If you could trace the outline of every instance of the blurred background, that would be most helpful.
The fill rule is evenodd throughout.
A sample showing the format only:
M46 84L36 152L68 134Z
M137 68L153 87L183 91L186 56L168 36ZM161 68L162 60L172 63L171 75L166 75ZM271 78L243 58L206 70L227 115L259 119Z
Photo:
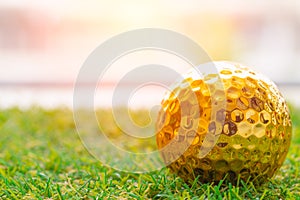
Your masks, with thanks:
M72 107L73 84L84 61L93 50L104 41L117 34L134 29L151 27L169 29L184 34L195 41L204 48L213 60L232 60L249 66L269 77L277 83L282 92L291 103L300 106L299 96L300 86L300 71L298 67L300 63L300 1L216 1L194 1L164 0L143 1L133 0L128 1L66 0L40 1L12 0L0 2L0 107L8 107L13 106L28 107L34 103L46 107L66 106ZM106 91L107 95L111 94L112 86L116 80L113 70L107 77ZM140 100L147 99L147 95L153 96L156 92L151 88L146 92L142 92L138 95L135 105L139 104ZM97 106L109 106L109 100L100 97L96 102ZM155 57L156 62L173 58L160 55ZM126 67L119 67L117 71L126 71ZM144 107L154 102L150 101L143 104Z

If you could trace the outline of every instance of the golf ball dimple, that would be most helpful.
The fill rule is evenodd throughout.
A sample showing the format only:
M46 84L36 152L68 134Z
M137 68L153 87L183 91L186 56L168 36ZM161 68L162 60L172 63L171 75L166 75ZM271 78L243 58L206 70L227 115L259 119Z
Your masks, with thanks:
M200 182L216 182L221 180L225 177L231 181L236 181L239 177L245 181L249 179L262 183L273 176L283 163L287 154L290 143L292 131L292 126L288 108L283 97L273 82L261 75L240 64L225 62L214 62L219 74L211 74L187 73L184 79L176 83L170 93L166 95L162 102L162 108L159 113L157 124L157 132L156 139L163 158L168 167L186 181L192 181L197 177ZM210 149L208 153L202 153L206 149ZM222 100L225 104L218 105ZM220 82L216 81L219 77Z

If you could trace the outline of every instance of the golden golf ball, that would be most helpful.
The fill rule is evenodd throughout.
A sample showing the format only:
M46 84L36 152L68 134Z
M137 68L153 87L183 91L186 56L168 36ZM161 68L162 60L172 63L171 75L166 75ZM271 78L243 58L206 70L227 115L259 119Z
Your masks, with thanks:
M273 82L262 75L253 71L246 67L239 64L227 62L214 62L206 65L216 68L216 72L201 73L193 68L182 80L176 83L162 101L162 108L158 115L156 140L163 159L170 170L177 174L187 182L193 181L196 177L201 183L212 182L217 182L223 179L234 181L241 179L245 181L250 180L260 183L264 182L273 176L283 163L287 154L291 139L292 127L290 116L285 100Z

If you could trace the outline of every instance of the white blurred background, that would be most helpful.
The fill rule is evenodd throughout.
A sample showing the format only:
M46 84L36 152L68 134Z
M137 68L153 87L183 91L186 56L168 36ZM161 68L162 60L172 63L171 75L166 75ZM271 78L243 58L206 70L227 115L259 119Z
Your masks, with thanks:
M13 0L0 2L0 107L20 106L25 107L35 104L47 107L54 107L62 105L72 107L73 84L81 66L89 54L104 41L117 34L134 29L151 27L169 29L183 34L191 38L204 48L213 60L232 60L249 66L271 78L279 87L288 100L295 105L300 106L299 96L300 86L300 36L300 1L295 0L285 1L204 1L155 0L151 1L140 1L136 0L122 1L102 1L92 0L84 1L74 0L48 1ZM134 101L137 106L146 106L156 102L160 98L161 93L151 89L147 92L141 92ZM108 97L112 92L112 86L116 79L113 71L107 79L106 93ZM98 106L110 106L109 98L100 98L95 100ZM133 63L124 61L124 67L118 67L114 73L126 72L126 66ZM159 55L154 59L157 64L172 58ZM145 58L145 64L151 63L150 58ZM135 59L142 59L145 57L138 57Z

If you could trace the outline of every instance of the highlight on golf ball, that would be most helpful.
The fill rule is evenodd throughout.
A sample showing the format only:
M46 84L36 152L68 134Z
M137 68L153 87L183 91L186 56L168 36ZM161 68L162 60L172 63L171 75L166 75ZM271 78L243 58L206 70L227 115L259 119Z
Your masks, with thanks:
M217 182L225 178L233 182L241 179L245 181L250 180L259 183L265 182L274 175L283 163L287 154L291 139L292 127L289 111L284 98L272 81L242 65L228 62L212 62L218 72L202 74L193 70L184 75L184 79L174 84L172 91L168 93L162 101L162 107L158 115L156 140L163 159L170 170L177 174L187 182L194 181L196 177L201 183Z

